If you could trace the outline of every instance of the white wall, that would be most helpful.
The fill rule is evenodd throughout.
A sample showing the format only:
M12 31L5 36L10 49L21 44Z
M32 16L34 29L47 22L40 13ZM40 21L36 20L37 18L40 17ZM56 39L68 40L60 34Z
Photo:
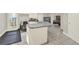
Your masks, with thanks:
M68 35L73 39L79 43L79 13L69 13L68 16Z
M34 18L38 19L38 13L30 13L29 16L29 18Z
M43 17L44 17L43 13L38 13L38 19L40 22L43 21Z
M30 15L29 13L29 18L35 18L39 20L39 21L43 21L43 15L44 17L43 13L31 13Z
M51 24L53 24L53 20L55 20L55 18L54 13L52 13L50 14L51 18Z
M69 13L67 14L63 14L62 16L62 20L63 18L62 23L63 33L71 38L75 41L79 43L79 13Z
M7 17L5 13L0 13L0 36L4 34L7 28Z
M29 15L27 14L18 14L18 20L20 25L22 23L20 22L27 21L29 20Z
M68 33L68 14L67 13L63 13L61 16L61 30L62 28L64 33Z

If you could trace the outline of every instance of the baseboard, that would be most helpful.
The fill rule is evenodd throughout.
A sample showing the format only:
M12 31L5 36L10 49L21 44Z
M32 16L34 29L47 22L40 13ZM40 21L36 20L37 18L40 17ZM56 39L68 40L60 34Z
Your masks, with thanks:
M18 28L14 28L16 29L7 29L0 34L0 37L7 32L10 31L18 30Z
M67 33L63 32L63 34L69 37L70 37Z
M8 31L5 31L7 30L3 31L0 35L0 37Z
M79 43L79 41L73 37L68 34L64 32L62 33L67 36L78 43Z
M20 29L18 27L13 29L12 28L10 29L5 30L7 31L12 31Z

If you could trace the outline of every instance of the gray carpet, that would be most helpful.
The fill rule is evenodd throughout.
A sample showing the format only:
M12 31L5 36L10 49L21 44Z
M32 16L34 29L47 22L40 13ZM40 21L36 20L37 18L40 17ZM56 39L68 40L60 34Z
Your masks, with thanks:
M0 45L8 45L19 42L21 41L21 37L20 32L19 30L14 30L16 31L10 31L5 33L0 39Z

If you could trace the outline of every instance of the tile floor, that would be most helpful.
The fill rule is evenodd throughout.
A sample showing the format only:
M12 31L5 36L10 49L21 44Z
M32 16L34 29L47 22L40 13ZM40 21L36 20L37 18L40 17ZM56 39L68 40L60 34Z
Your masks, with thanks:
M59 26L58 25L54 25L48 29L48 45L78 45L79 43L76 42L70 38L63 34L63 32L61 31Z
M79 43L76 42L70 38L64 35L60 29L61 28L57 25L52 25L52 26L48 28L48 43L44 45L78 45ZM27 45L26 38L26 32L21 32L21 35L22 41L18 43L12 44L13 45Z

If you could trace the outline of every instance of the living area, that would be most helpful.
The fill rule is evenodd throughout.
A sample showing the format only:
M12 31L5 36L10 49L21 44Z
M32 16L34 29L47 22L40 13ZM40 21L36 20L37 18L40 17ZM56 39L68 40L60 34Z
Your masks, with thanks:
M54 45L74 45L79 43L77 42L76 41L71 39L72 38L68 36L64 33L68 33L68 14L66 13L1 13L0 16L1 20L0 21L2 21L0 24L0 38L1 36L0 41L0 45L41 45L39 44L48 45L48 44L51 45L49 44Z

